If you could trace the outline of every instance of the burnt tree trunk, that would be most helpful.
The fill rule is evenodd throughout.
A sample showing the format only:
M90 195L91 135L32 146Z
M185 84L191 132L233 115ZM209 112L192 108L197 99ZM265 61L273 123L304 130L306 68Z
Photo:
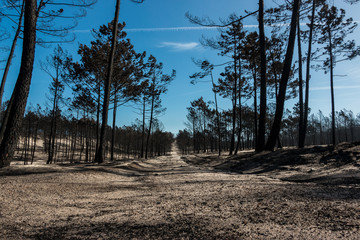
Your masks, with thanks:
M13 57L17 41L21 31L22 24L24 12L25 1L23 1L19 18L18 25L14 38L12 44L8 58L6 64L3 75L0 88L0 107L2 104L2 100L5 84L10 67ZM2 121L4 122L1 123L6 125L6 122Z
M155 100L155 95L153 92L152 96L151 105L150 113L150 117L148 131L146 144L145 155L145 159L147 159L148 158L149 144L151 132L152 125L153 119L154 104ZM153 88L154 90L154 85ZM155 79L154 80L155 82Z
M331 29L329 25L328 38L329 36L329 48L330 66L330 80L331 94L331 98L332 122L331 126L332 130L332 145L336 146L335 123L335 106L334 87L333 81L334 77L333 70L334 68L333 63L334 63L332 47L333 47L332 42L332 38Z
M143 158L144 156L144 147L145 131L145 118L146 108L145 110L146 106L146 100L144 96L143 103L143 112L142 127L141 144L141 150L140 157Z
M310 25L309 34L309 39L307 56L306 67L305 97L303 124L303 130L301 133L299 147L304 147L305 143L306 134L308 122L309 96L309 87L310 75L310 71L311 65L310 67L312 50L313 30L314 28L315 16L316 0L313 0L312 12Z
M48 147L49 147L48 152L48 159L46 163L49 164L51 164L53 160L55 147L56 131L56 124L57 110L58 88L58 84L56 83L55 85L54 96L52 113L51 124ZM57 79L54 81L58 81Z
M213 79L213 75L211 72L211 77L213 88L215 103L216 110L215 108L217 121L218 141L218 154L220 157L222 149L221 148L221 137L220 120L218 108L217 95L215 89L215 84Z
M297 28L298 30L297 35L298 49L299 73L298 74L299 78L299 116L298 135L298 147L301 148L304 146L301 143L301 135L303 131L304 121L304 115L303 96L303 77L302 73L303 69L302 64L302 49L301 45L300 18L298 16Z
M239 58L239 88L238 99L239 103L238 124L239 124L238 129L237 143L234 154L236 155L239 149L241 142L242 124L242 100L241 102L242 94L242 86L241 82L242 76L242 68L241 61Z
M284 62L284 65L280 82L279 89L279 93L277 98L275 116L268 140L266 145L266 149L272 151L274 148L280 132L280 127L283 115L284 106L286 94L286 90L291 70L294 48L296 36L296 32L298 17L299 12L300 0L294 0L293 7L291 23L290 28L289 38L287 50Z
M264 0L259 0L259 26L260 48L260 73L261 77L260 86L260 114L259 118L258 129L256 149L257 152L264 150L265 144L265 136L266 114L267 105L266 86L266 55L265 42L264 19Z
M114 101L113 116L113 127L112 131L111 146L111 161L114 161L114 154L115 138L116 124L116 120L117 104L117 93L115 89L114 97Z
M33 149L32 147L31 158L31 163L32 165L34 160L36 148L37 138L39 126L39 120L38 120L35 126L34 134Z
M257 141L258 127L257 120L258 120L257 103L257 80L256 69L254 70L253 71L254 88L253 92L254 90L254 135L253 140L254 148L256 148Z
M96 153L95 160L98 164L104 162L104 150L106 129L108 117L108 113L110 94L111 82L112 78L114 61L116 49L117 36L118 30L118 23L120 8L120 0L116 0L116 5L115 16L113 22L113 29L111 47L111 51L109 57L109 63L107 72L107 76L105 84L104 95L104 99L102 113L102 125L100 135L100 139L99 146Z
M233 105L232 122L232 126L231 139L229 155L232 155L235 147L235 138L236 120L236 114L237 96L237 81L238 77L237 68L237 63L236 59L237 53L237 48L235 36L234 37L234 80L233 99Z
M35 54L36 36L37 10L37 0L26 0L25 3L23 48L20 70L13 93L13 103L10 107L9 112L9 118L5 130L4 137L1 142L0 149L0 167L9 166L18 140L19 133L19 129L21 129L21 125L25 109L30 88Z

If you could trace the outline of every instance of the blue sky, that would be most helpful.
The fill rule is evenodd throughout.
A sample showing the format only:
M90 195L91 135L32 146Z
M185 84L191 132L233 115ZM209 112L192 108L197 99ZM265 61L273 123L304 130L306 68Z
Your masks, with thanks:
M222 0L145 0L143 4L136 4L128 0L121 0L120 21L125 21L127 25L125 30L138 52L143 51L153 55L160 61L164 63L165 72L170 73L172 68L178 72L176 78L169 87L168 93L163 98L163 104L167 109L166 113L160 118L164 125L166 130L176 133L179 129L183 129L188 107L191 101L203 96L206 101L213 100L210 83L203 83L194 86L190 84L189 76L198 70L191 59L207 58L214 63L220 63L225 60L220 58L215 51L203 48L198 42L202 35L209 37L218 35L217 29L204 29L190 23L184 16L187 11L196 16L208 16L215 20L220 18L224 19L233 13L243 15L245 10L251 11L257 9L257 1ZM360 74L359 59L353 61L338 64L335 70L335 74L348 76L335 78L336 109L351 109L355 113L360 113L360 106L357 99L360 91L360 83L359 78ZM113 18L114 12L115 0L100 0L93 8L88 10L87 16L80 20L75 32L78 38L72 44L63 44L62 47L70 52L76 59L76 52L80 43L88 44L92 39L89 29L97 29L100 25L108 23ZM316 113L319 108L327 115L330 111L329 77L322 72L313 71L311 81L310 106ZM36 60L29 99L32 104L44 104L46 95L51 79L39 69L39 60L52 53L52 47L48 48L37 47ZM119 126L131 124L138 116L134 108L124 107L119 109L117 122ZM18 49L5 90L5 98L9 98L12 89L17 76L21 54ZM337 0L339 7L343 7L347 10L348 16L352 16L355 20L359 20L360 4L351 6L342 4L343 1ZM256 17L251 17L243 23L248 26L247 31L256 31L251 25L257 25ZM360 32L358 28L350 38L359 39L356 43L360 44ZM229 100L220 100L220 107L224 109L228 108ZM271 7L272 1L265 1L266 7ZM288 101L287 107L292 108L293 101ZM5 59L6 51L0 54ZM216 79L219 73L215 72Z

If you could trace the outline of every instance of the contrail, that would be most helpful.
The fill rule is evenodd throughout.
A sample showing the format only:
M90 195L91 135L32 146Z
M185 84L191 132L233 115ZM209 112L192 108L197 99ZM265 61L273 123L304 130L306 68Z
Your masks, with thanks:
M209 30L216 30L220 28L220 29L223 27L212 27L202 26L198 26L196 27L178 27L158 28L124 28L125 32L156 32L175 31L190 31ZM291 24L287 23L286 23L281 24L265 25L265 27L281 27L288 26ZM243 28L258 28L258 25L254 24L255 25L243 25ZM73 32L78 33L88 33L91 31L89 30L76 30ZM304 26L308 24L306 23L301 23L300 25ZM360 21L352 21L355 23L360 23ZM224 27L222 28L226 28L228 27Z
M179 27L161 28L134 28L126 29L125 27L125 31L130 32L149 32L168 31L187 31L206 30L216 30L220 27L212 27L200 26L198 27ZM254 28L259 26L257 25L245 25L242 27L247 28Z
M152 32L171 31L189 31L208 30L216 30L220 27L212 27L201 26L197 27L179 27L159 28L124 28L125 32ZM73 32L80 33L88 33L91 31L89 30L76 30ZM259 26L257 25L245 25L242 27L247 28L255 28Z

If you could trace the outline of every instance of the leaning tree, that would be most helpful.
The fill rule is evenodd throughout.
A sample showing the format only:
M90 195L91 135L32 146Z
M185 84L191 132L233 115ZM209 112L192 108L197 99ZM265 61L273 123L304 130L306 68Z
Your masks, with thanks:
M67 27L58 26L56 20L60 17L67 17L64 19L74 19L66 15L68 11L71 13L71 9L77 8L83 13L85 7L92 6L95 2L95 0L76 0L69 4L61 1L28 0L24 0L25 3L24 8L23 43L21 61L19 73L12 95L10 103L7 110L8 112L8 119L6 123L4 121L4 136L0 145L0 167L9 166L14 153L15 148L19 135L19 131L27 102L32 76L35 54L35 49L36 43L45 43L44 39L40 38L42 33L47 33L55 37L60 37L64 38L66 35L76 24L70 25ZM39 37L37 37L37 33L39 33Z

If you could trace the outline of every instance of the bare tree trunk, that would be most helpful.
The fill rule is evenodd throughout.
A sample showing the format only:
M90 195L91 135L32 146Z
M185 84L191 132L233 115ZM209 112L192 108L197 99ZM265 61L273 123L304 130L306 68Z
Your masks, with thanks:
M76 124L76 128L74 134L73 132L72 143L72 153L70 163L73 163L74 161L75 154L77 142L77 134L79 130L78 121L79 123L78 117L79 119L78 114L79 116L79 111L77 111Z
M257 141L258 127L257 121L258 117L257 106L257 81L256 70L253 71L254 85L254 118L254 138L253 140L254 144L254 148L256 148Z
M236 50L237 48L235 36L234 37L234 80L233 99L233 107L232 126L231 139L229 155L232 155L235 147L235 138L236 120L236 115L237 97L237 81L238 77L237 68L237 62L236 60L237 52Z
M31 119L29 116L28 123L28 128L27 143L27 149L24 151L26 151L25 154L25 160L27 165L28 163L28 156L27 152L29 151L29 156L31 153L31 144L30 146L31 142L30 143L31 139Z
M322 118L320 114L319 118L320 116L320 121L319 119L320 124L319 128L320 134L320 145L324 144L323 143L323 137L322 122Z
M220 121L218 108L217 95L215 89L214 91L215 85L213 78L213 75L211 71L211 77L213 88L214 95L215 101L216 112L217 122L218 139L218 154L220 157L221 153L221 136Z
M82 158L82 154L84 149L84 134L83 129L80 124L80 151L79 160L77 161L81 162Z
M242 100L241 102L242 94L242 86L241 82L242 76L242 68L241 61L239 58L239 90L238 97L239 105L238 122L239 126L238 127L238 134L237 139L238 139L234 154L236 155L239 149L241 142L242 124Z
M266 146L266 149L272 151L276 145L276 141L280 132L280 127L283 115L284 105L285 101L287 84L289 79L291 68L293 55L296 36L296 32L298 16L299 12L300 0L294 0L292 16L290 28L289 40L286 54L279 88L279 94L277 99L275 117Z
M39 126L39 122L36 123L36 124L34 136L33 148L32 149L31 164L33 164L35 153L36 150L37 136Z
M7 124L10 114L10 110L14 100L14 95L12 95L10 99L9 103L5 112L2 123L0 131L0 140L1 142L4 136Z
M113 127L112 131L111 148L111 161L114 161L114 153L115 137L116 123L116 119L117 103L117 93L115 89L114 100L113 117Z
M25 0L24 30L23 47L20 70L16 84L13 93L14 99L9 112L9 119L6 125L5 133L0 146L0 167L9 166L14 153L19 134L19 129L21 128L21 124L25 109L29 92L31 82L35 53L36 37L37 9L37 0Z
M100 81L99 80L98 91L97 107L96 124L96 145L95 150L96 152L99 146L99 136L100 120L100 113L101 91Z
M146 104L145 98L144 96L143 103L143 112L142 127L141 144L141 152L140 157L143 158L144 156L144 146L145 130L145 118L146 108L145 110Z
M56 130L56 117L57 107L58 89L58 84L55 85L54 96L53 105L51 122L51 126L49 138L49 142L48 157L47 164L51 164L53 160L54 155L54 151L55 143L54 145L55 140ZM55 81L57 81L56 79Z
M260 66L261 64L260 71L261 75L260 90L260 109L259 124L257 140L256 149L257 152L262 151L264 150L265 144L265 135L266 113L267 106L266 85L266 54L265 43L264 20L264 2L263 0L259 0L259 26L260 48L260 57L261 61Z
M19 35L21 31L22 22L23 18L24 12L25 1L23 1L19 18L18 26L13 40L9 55L7 61L4 71L1 83L0 90L0 106L2 105L2 101L5 84L10 67L14 53L16 45ZM6 125L6 122L2 121L4 122L1 123Z
M193 136L193 153L195 153L196 146L195 131L195 120L194 118L192 122Z
M301 135L303 131L304 119L303 121L304 116L303 95L303 79L302 70L303 72L302 63L302 50L301 45L300 18L298 17L297 27L298 31L297 33L298 49L299 73L299 116L298 135L298 147L301 148L304 146L301 143Z
M145 159L149 158L148 157L149 143L151 132L153 118L154 104L155 98L154 93L153 93L151 105L151 108L150 117L148 131L146 144L145 155Z
M100 135L100 140L99 147L96 154L95 161L99 163L105 162L104 161L104 151L105 139L106 129L108 117L108 112L109 104L110 92L112 77L114 61L116 49L117 36L118 30L118 23L120 8L120 0L116 0L116 5L115 16L113 22L113 31L112 36L111 51L109 57L109 62L106 81L105 84L105 92L103 105L102 118L102 125Z
M329 46L330 64L330 76L331 94L331 100L332 118L332 122L331 126L332 130L332 143L335 147L336 144L335 125L335 109L334 90L334 86L333 81L334 77L333 70L333 60L332 41L332 36L330 26L329 27L328 35L329 37Z
M311 64L310 66L311 61L313 33L315 17L316 0L313 0L313 2L311 20L309 32L309 39L307 56L306 69L306 73L305 94L305 104L304 109L303 126L303 130L301 133L301 135L299 147L304 147L305 143L306 134L308 122L309 96L309 90L310 72Z

